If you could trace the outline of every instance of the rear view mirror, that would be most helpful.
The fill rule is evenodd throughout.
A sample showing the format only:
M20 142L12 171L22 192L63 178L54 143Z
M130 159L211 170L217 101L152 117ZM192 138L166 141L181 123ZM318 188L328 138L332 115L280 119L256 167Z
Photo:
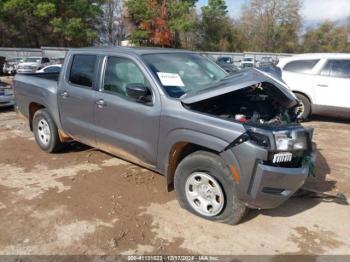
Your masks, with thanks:
M138 101L145 102L150 102L150 93L149 89L146 85L138 83L132 83L127 85L126 90L128 96Z

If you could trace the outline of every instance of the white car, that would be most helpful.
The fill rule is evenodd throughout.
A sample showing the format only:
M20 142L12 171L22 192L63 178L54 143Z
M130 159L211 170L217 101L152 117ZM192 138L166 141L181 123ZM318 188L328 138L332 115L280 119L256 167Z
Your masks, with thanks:
M41 69L36 71L36 73L59 73L61 71L62 65L60 64L52 64L54 65L49 65Z
M282 78L302 103L299 109L301 118L307 119L312 114L332 115L350 117L350 54L320 53L322 54L309 54L297 55L285 58L281 58L278 64L282 71Z
M255 67L255 62L254 58L250 57L245 57L241 62L241 66L242 68Z
M18 65L17 69L17 73L33 73L49 64L50 62L49 58L45 57L24 57L20 62Z

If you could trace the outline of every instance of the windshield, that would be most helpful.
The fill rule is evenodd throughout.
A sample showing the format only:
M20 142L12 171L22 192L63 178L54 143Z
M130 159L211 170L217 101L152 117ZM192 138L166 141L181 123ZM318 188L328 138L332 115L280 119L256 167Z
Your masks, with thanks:
M145 62L159 80L167 94L172 97L178 98L188 92L201 90L209 87L213 84L221 80L227 76L227 73L214 62L198 54L190 53L169 53L165 54L148 54L142 56Z
M36 58L29 57L25 58L24 58L20 61L23 62L39 62L40 60L40 58Z

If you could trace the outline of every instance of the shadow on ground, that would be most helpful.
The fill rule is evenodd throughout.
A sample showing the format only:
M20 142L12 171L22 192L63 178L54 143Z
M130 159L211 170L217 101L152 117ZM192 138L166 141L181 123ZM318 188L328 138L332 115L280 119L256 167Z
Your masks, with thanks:
M333 116L323 116L315 115L311 117L310 121L327 122L334 122L339 123L350 124L350 118L348 118L340 116L339 117Z

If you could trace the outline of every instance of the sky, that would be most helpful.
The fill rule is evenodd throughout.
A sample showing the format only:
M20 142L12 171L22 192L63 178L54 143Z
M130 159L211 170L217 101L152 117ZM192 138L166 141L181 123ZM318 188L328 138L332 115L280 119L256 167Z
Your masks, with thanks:
M303 5L301 11L302 16L306 26L312 26L320 23L326 19L337 21L342 20L349 16L350 16L350 0L303 0ZM239 18L242 5L248 2L248 0L226 0L226 4L227 4L230 15L235 18ZM199 0L197 6L199 7L207 4L208 0Z

